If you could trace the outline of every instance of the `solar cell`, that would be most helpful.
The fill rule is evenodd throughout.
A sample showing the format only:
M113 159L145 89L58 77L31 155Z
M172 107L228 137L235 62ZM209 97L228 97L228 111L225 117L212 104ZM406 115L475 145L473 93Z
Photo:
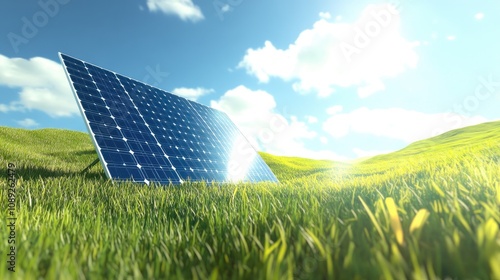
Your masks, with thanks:
M225 113L192 101L64 54L59 53L79 107L107 176L116 181L131 180L135 182L151 182L179 184L186 181L231 182L242 181L247 182L278 181L264 161Z

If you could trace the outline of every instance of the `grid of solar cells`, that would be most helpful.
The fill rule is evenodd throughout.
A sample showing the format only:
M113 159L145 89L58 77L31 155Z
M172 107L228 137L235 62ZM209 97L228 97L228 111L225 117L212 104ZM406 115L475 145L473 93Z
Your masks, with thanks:
M136 182L182 183L187 180L198 181L202 180L219 182L236 181L268 181L277 182L276 178L269 168L225 114L213 109L104 69L71 57L61 54L64 65L95 145L108 177L117 180L131 179Z

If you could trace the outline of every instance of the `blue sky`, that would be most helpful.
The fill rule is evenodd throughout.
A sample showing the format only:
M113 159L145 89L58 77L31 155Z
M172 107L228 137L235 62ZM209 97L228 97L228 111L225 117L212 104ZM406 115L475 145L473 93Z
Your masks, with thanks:
M59 0L22 1L2 2L0 15L0 125L33 129L51 127L87 131L59 61L58 52L62 52L199 102L226 112L240 128L257 149L275 154L330 159L351 159L398 150L415 141L427 138L452 129L500 119L500 41L498 34L500 3L493 1L425 1L408 0L374 1L300 1L226 0L206 1L184 0L91 1Z

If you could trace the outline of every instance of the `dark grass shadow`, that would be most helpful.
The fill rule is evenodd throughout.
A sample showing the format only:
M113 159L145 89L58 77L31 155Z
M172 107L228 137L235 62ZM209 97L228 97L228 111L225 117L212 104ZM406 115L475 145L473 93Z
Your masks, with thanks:
M63 160L59 160L57 161L61 168L61 171L57 168L50 168L37 165L37 166L26 165L22 164L16 168L16 173L18 178L21 177L25 180L31 180L41 178L75 177L76 176L88 179L95 180L107 179L103 169L99 162L94 166L85 172L81 172L87 167L96 159L98 159L98 155L94 149L90 149L71 152L72 160L78 163L79 167L75 167L75 163L67 163ZM54 152L53 153L49 153L46 155L59 159L64 158L68 154L65 152ZM65 164L71 165L73 170L65 170Z
M95 156L96 159L98 156L95 150L93 149L91 150L78 151L74 152L75 155L80 156Z
M23 178L23 180L35 180L41 178L45 179L46 178L74 177L78 177L77 176L92 180L108 180L102 168L94 167L89 171L85 173L82 173L81 170L75 171L51 170L47 168L31 166L20 166L16 168L16 178Z
M85 150L66 152L68 151L58 152L54 152L48 153L45 155L50 156L56 158L66 158L69 156L76 158L79 158L79 161L84 159L87 158L97 158L98 156L95 150L91 149L93 150Z

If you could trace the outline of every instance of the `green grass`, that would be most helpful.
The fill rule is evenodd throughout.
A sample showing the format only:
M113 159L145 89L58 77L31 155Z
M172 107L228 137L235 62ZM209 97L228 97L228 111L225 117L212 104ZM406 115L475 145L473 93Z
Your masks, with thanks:
M449 132L434 138L414 143L401 151L375 157L354 164L262 155L280 180L280 184L241 184L214 186L198 183L187 184L179 187L147 186L129 183L113 184L106 179L99 165L83 176L77 173L95 159L96 155L88 135L82 133L48 129L31 131L0 127L0 164L5 167L9 161L17 164L17 264L15 274L6 270L7 231L1 230L0 279L143 279L381 279L500 279L500 121ZM0 190L2 221L6 221L6 187ZM7 183L5 175L0 181L3 186Z

